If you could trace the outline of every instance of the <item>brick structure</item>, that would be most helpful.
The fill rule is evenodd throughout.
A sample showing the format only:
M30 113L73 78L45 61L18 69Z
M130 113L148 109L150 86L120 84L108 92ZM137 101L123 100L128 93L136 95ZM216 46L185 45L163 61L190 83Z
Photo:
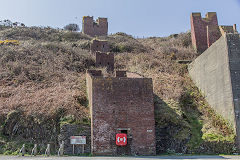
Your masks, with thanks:
M90 36L107 36L108 32L108 23L107 18L98 18L95 22L93 18L93 17L88 16L84 16L82 22L82 33L86 34Z
M204 18L201 17L201 13L192 13L191 16L191 28L192 44L193 46L197 51L202 53L203 52L221 37L223 34L228 33L236 33L236 26L219 26L218 23L217 14L214 12L209 12L205 15L207 16Z
M109 44L108 46L108 41L94 39L93 41L92 39L92 42L90 46L91 53L94 54L98 51L100 52L104 52L105 53L110 51Z
M88 70L86 78L87 80L87 85L91 117L91 142L92 154L97 155L156 155L155 138L155 123L154 116L153 93L152 78L131 78L126 76L126 72L122 71L116 72L116 77L103 77L100 71ZM127 146L117 146L116 144L115 137L117 133L127 133Z
M108 72L110 72L114 70L114 53L108 52L109 53L100 52L96 52L95 54L96 58L96 62L95 66L98 67L106 67Z
M237 137L236 142L238 144L238 148L240 151L240 62L240 38L239 34L226 33L210 47L192 62L189 66L189 73L192 79L205 96L207 101L215 111L228 121L233 126L234 126Z

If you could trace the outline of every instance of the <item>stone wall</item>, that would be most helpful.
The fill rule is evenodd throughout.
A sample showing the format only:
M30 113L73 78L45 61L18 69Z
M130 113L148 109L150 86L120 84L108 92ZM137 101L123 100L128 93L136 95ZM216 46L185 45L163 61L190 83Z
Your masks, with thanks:
M240 148L240 43L239 34L227 34L226 37L227 37L228 55L229 63L229 67L231 79L232 92L234 109L233 117L235 116L236 129L237 133L237 139L239 150Z
M155 122L154 117L153 92L152 79L146 78L111 77L94 76L87 74L88 91L90 98L90 103L92 123L92 137L91 141L92 147L92 153L96 155L152 155L156 154L155 139ZM117 133L127 133L128 137L128 145L124 147L118 147L115 143L115 137Z
M206 97L207 101L214 109L234 126L236 130L238 141L236 142L240 143L240 118L239 120L240 112L240 45L239 34L225 34L209 48L197 58L189 65L189 73L191 77L196 84Z
M108 22L107 18L98 18L95 22L93 18L93 17L88 16L84 16L82 22L82 33L86 34L90 36L107 36L108 32Z
M91 130L90 126L86 125L81 125L69 124L65 124L61 126L60 133L58 139L60 145L63 140L64 142L64 154L72 155L73 153L73 145L70 144L70 137L73 136L86 136L87 143L84 147L84 153L91 153ZM74 153L77 154L82 154L83 148L83 146L81 145L75 145L74 149Z

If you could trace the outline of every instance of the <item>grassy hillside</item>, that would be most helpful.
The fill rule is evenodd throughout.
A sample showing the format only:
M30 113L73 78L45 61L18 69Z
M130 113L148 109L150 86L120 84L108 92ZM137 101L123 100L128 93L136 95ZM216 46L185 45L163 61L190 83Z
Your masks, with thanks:
M28 143L36 142L41 143L50 142L57 143L57 136L59 129L61 123L80 123L89 124L90 122L88 103L86 95L85 78L85 70L89 68L94 68L94 57L89 53L90 42L92 38L77 32L71 32L49 28L41 28L37 27L13 28L6 27L0 29L0 35L1 39L13 39L21 41L19 46L0 46L0 137L0 143L4 147L0 148L0 152L5 153L15 152L17 148L12 146L20 146L23 142ZM111 51L116 53L115 59L116 65L116 69L125 69L153 79L157 143L157 153L231 153L235 151L234 142L235 135L231 126L227 123L209 107L204 98L188 77L187 69L187 65L178 63L179 60L192 60L198 56L191 47L190 33L184 33L172 35L168 37L154 37L143 39L136 39L131 36L124 33L117 33L106 37L97 37L100 39L105 39L109 41Z

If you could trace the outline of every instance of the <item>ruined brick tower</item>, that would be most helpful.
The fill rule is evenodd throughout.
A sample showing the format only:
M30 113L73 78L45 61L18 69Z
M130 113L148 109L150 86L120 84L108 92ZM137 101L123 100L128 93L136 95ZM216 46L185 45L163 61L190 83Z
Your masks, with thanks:
M113 72L114 70L114 53L109 52L110 50L109 46L107 41L94 39L91 44L90 47L91 52L94 56L95 54L95 66L98 67L106 67L107 71L109 72Z
M110 51L110 47L109 46L108 41L101 40L95 39L93 40L92 41L92 42L90 46L91 53L94 54L98 51L101 52L105 52L105 53Z
M107 36L108 32L108 23L107 18L98 18L95 22L93 18L93 17L88 16L84 16L82 22L82 33L86 34L90 36Z
M87 87L90 110L91 118L91 152L95 155L156 155L155 128L154 109L153 100L153 86L151 78L146 78L133 76L125 71L115 71L115 76L105 77L100 70L88 70L86 74ZM114 66L114 57L113 53L103 53L96 50L96 67L101 62L108 63ZM117 145L117 134L123 134L127 136L127 144L123 146Z
M201 17L201 13L192 13L191 16L191 28L192 44L195 49L196 50L201 53L203 52L221 37L223 34L228 33L236 33L236 26L219 26L216 12L209 12L205 15L207 16L204 18Z

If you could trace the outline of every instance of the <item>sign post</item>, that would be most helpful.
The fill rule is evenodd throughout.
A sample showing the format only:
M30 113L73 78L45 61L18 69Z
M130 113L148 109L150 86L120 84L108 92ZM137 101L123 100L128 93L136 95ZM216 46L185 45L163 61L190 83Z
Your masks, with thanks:
M84 146L86 143L86 136L71 136L70 138L70 142L73 146L73 154L75 154L75 145L82 145L82 153L84 153Z

